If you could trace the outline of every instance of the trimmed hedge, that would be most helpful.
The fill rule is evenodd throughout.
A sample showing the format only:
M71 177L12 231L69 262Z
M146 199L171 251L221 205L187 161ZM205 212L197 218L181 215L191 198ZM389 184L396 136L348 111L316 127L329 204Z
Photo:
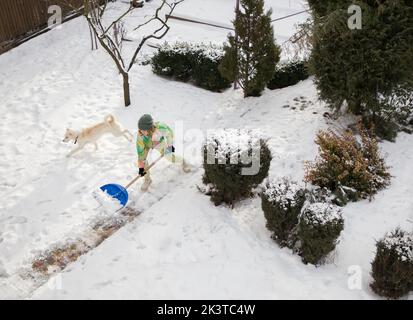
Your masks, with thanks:
M295 242L293 233L293 229L297 226L300 213L306 199L305 190L296 182L284 178L279 180L267 181L261 194L262 204L262 209L267 222L266 227L273 232L273 239L281 246L293 247Z
M337 206L333 204L323 203L313 203L303 208L302 212L300 216L297 236L301 244L300 247L300 254L304 263L318 264L322 263L324 258L336 248L337 239L344 227L344 222L341 209Z
M189 81L191 77L193 65L193 58L192 54L184 50L185 47L182 47L182 50L178 50L181 46L178 44L176 44L172 47L164 46L159 49L157 53L152 59L151 63L153 72L158 75L170 77L177 80L184 81Z
M172 44L165 43L159 49L152 59L151 62L153 72L158 75L169 77L176 80L187 82L191 82L200 87L208 90L218 92L229 87L231 83L220 75L218 68L223 58L224 51L222 47L214 45L198 44L192 44L184 42L177 42Z
M393 233L387 235L376 243L377 252L374 260L372 263L372 276L374 280L370 286L374 292L382 296L390 298L399 298L413 291L413 234L405 232L397 228Z
M224 202L231 205L242 198L249 197L252 193L252 189L260 184L268 174L269 169L272 158L271 153L264 139L254 135L252 131L236 129L223 129L208 136L207 140L203 147L204 157L204 167L205 173L203 177L203 182L211 186L211 201L218 205Z
M306 61L294 61L278 66L272 80L268 83L267 87L272 90L277 89L283 88L294 85L303 80L308 79L309 75L306 64Z
M282 247L286 246L301 256L302 260L305 264L310 263L316 265L324 263L328 254L334 250L339 236L344 227L344 221L340 207L332 203L335 199L334 195L328 190L324 188L307 189L299 183L292 181L286 178L275 180L268 180L264 186L261 194L262 204L262 209L267 222L266 227L273 233L272 238Z

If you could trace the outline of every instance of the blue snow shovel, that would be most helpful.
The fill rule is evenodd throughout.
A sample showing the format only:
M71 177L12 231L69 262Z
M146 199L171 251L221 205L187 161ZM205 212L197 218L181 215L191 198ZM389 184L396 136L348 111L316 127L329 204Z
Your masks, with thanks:
M138 176L134 178L131 182L124 187L118 184L108 184L101 187L100 188L100 189L114 199L117 199L123 207L125 207L128 201L129 196L128 195L127 189L137 181L141 176L139 174ZM146 171L148 171L159 161L163 158L163 154L146 168Z

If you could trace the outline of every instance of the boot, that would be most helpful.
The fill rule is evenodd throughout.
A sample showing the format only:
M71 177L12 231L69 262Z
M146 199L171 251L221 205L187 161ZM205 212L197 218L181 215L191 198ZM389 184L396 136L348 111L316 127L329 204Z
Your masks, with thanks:
M141 191L146 192L148 189L151 183L152 183L152 179L150 178L150 174L149 172L144 176L145 178L144 182L141 187Z

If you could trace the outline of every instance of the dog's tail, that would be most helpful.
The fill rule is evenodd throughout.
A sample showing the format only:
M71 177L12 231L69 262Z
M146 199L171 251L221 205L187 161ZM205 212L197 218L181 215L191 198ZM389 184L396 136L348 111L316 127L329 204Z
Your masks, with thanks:
M115 121L115 119L113 115L107 115L104 119L105 122L109 125L113 124Z

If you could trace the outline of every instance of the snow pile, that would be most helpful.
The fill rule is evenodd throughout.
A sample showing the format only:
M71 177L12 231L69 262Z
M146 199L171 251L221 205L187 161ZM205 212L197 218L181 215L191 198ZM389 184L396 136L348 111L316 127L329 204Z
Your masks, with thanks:
M290 207L295 207L297 204L297 194L303 190L303 185L295 181L292 181L286 178L279 179L269 179L265 185L263 192L269 201L278 203L285 211Z
M413 263L413 233L406 233L402 232L402 233L397 232L386 236L382 242L386 248L390 249L388 250L394 249L402 261L409 261Z
M122 209L122 206L119 200L111 196L106 192L100 189L97 190L93 192L93 196L96 200L101 206L99 209L100 209L106 213L111 214L112 214Z
M300 216L300 220L301 220L308 225L325 225L329 224L334 225L343 223L342 210L341 208L333 204L319 202L310 204L304 207Z
M225 129L219 129L208 133L206 141L208 156L214 156L214 159L217 159L220 164L226 163L228 156L230 159L230 164L237 164L239 160L247 159L250 163L253 156L254 157L259 156L261 143L265 138L259 130L237 129L227 128ZM214 152L214 155L210 154Z
M201 43L176 42L171 43L166 42L160 46L159 51L160 52L175 54L179 54L186 55L191 54L196 55L203 58L206 58L212 61L217 62L223 58L224 54L223 46L218 44L210 43L209 44Z

